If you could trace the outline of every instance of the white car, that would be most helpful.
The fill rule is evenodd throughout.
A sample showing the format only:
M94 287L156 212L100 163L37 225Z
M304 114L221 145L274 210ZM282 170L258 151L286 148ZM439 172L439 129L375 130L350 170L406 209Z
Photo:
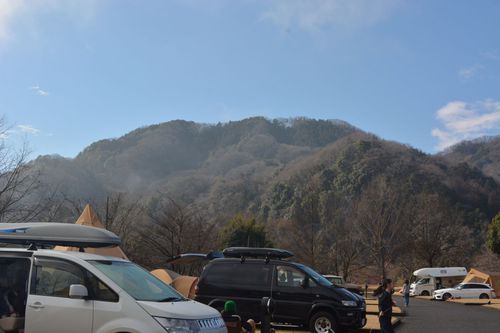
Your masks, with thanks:
M496 295L494 289L492 289L490 285L483 283L461 283L456 286L452 288L441 289L434 291L433 296L434 300L443 300L445 301L451 298L460 298L483 299L492 299L496 298Z
M102 229L66 224L48 223L0 224L0 242L8 242L16 244L31 244L28 249L18 248L0 248L0 332L55 333L115 333L119 332L136 333L227 333L224 321L218 311L206 305L185 298L176 291L134 263L118 258L78 252L38 249L38 245L89 246L97 247L114 244L119 241L117 236Z

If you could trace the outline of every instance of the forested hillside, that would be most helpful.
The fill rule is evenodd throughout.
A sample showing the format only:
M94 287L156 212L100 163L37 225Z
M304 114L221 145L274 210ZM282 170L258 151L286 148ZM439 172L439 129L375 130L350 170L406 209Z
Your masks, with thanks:
M343 122L305 119L277 120L252 118L225 124L209 125L183 121L174 121L138 129L119 138L98 141L85 149L74 160L54 156L41 156L29 164L31 174L39 176L39 191L27 197L31 203L43 201L46 208L32 218L73 222L87 201L95 206L108 227L123 237L125 250L132 258L149 267L161 266L167 257L186 251L203 251L232 244L221 230L235 215L245 225L265 231L266 242L293 250L299 259L322 271L351 275L369 265L377 268L380 274L396 265L405 271L423 265L467 265L475 254L482 253L485 228L500 208L500 185L491 177L498 177L498 139L486 143L488 148L467 143L444 155L429 155L405 145L380 139ZM254 222L245 224L245 218Z
M464 141L452 147L442 154L446 159L454 163L465 162L472 166L479 168L484 174L495 178L497 182L500 182L500 136L495 137L488 137L470 141Z

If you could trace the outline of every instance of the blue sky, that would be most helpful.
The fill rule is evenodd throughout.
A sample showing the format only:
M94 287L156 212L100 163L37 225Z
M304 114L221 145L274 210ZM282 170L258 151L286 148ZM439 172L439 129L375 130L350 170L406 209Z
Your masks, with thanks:
M0 0L0 114L5 116L10 127L1 137L10 145L28 140L34 155L55 153L71 157L96 140L120 136L138 127L175 119L184 119L210 123L222 122L260 115L272 118L302 116L326 119L341 119L384 138L403 142L428 152L436 152L460 140L500 133L500 1L390 0L199 0L146 1L108 0Z

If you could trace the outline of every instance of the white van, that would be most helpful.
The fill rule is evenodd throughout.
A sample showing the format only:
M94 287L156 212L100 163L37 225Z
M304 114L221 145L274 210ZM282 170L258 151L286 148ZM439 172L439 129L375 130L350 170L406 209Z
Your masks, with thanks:
M415 282L410 285L410 296L431 296L435 290L452 287L463 281L464 277L467 275L467 271L465 267L436 267L432 268L423 268L416 270L413 274L416 280Z
M37 223L16 225L0 223L0 243L31 244L29 249L17 248L0 248L0 332L32 333L161 333L192 332L223 333L227 332L224 321L216 310L208 306L185 298L172 288L132 262L118 258L101 256L82 252L67 252L39 249L35 248L43 245L60 245L86 247L91 243L93 247L116 244L115 235L105 230L83 226Z

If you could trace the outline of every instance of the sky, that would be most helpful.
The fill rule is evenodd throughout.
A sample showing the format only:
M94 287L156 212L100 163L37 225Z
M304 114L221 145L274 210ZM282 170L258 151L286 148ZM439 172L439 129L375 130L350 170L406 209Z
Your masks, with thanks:
M34 155L57 154L71 158L94 141L121 136L138 127L179 119L208 123L225 122L255 116L282 118L301 116L324 119L341 119L383 138L408 144L429 153L436 153L462 140L500 133L500 1L429 0L171 0L0 0L0 113L6 125L0 139L13 147L27 141Z

